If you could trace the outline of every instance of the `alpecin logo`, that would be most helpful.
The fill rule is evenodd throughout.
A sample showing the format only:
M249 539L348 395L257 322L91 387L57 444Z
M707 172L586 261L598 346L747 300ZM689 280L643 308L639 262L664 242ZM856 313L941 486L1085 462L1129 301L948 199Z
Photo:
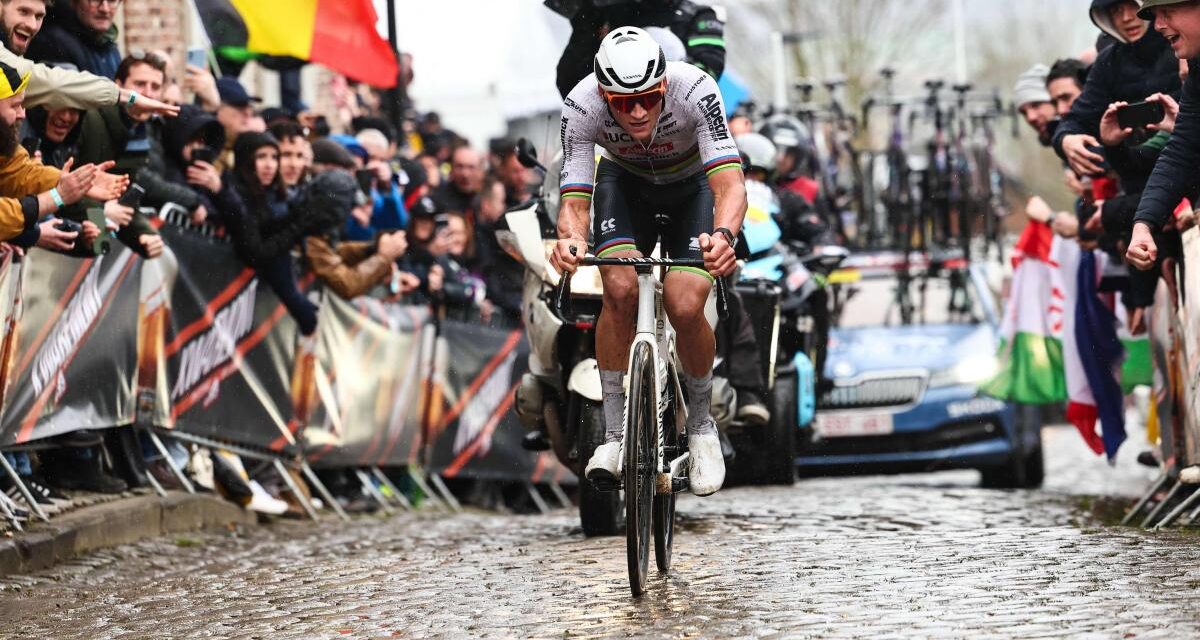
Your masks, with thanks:
M254 313L258 280L254 279L232 302L217 314L210 329L187 344L180 353L180 363L178 376L171 394L173 400L179 399L208 376L211 372L234 356L238 342L250 332L254 324Z
M699 104L707 123L708 128L715 142L729 138L729 134L720 101L715 94L710 94L700 99Z
M66 390L65 378L62 371L70 357L77 351L84 336L99 316L103 303L104 294L98 285L103 257L96 259L61 317L54 325L52 332L39 352L31 371L31 380L36 394L40 395L46 385L56 384L56 401Z

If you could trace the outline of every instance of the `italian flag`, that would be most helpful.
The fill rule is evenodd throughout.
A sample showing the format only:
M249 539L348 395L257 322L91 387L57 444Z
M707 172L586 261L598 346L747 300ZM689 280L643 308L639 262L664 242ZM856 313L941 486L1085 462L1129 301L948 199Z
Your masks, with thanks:
M1001 327L1002 342L999 353L1001 368L997 376L982 385L981 390L988 395L1023 404L1047 404L1065 401L1068 397L1064 373L1063 336L1067 299L1057 254L1064 244L1046 222L1030 221L1015 246L1013 259L1014 273Z

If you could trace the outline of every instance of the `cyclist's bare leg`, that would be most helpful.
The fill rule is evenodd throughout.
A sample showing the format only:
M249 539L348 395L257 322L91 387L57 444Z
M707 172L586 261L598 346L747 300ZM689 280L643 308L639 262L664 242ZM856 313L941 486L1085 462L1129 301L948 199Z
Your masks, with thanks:
M709 419L712 371L715 353L715 334L704 314L704 310L713 285L709 277L690 271L676 270L668 273L664 283L664 306L676 335L677 350L683 369L683 381L688 388L688 418L686 426L689 434L715 432L715 423Z
M636 274L632 267L601 267L601 275L603 282L603 309L597 322L596 335L596 356L602 384L606 442L615 442L621 440L623 433L624 409L624 393L623 382L628 363L630 349L636 328L637 303L638 293ZM641 253L636 251L621 251L606 255L605 257L641 257Z

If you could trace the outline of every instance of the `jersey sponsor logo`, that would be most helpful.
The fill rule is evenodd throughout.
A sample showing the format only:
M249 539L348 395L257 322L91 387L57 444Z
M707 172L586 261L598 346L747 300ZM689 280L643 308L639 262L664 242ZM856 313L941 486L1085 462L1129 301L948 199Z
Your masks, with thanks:
M568 96L564 101L564 105L569 108L575 111L584 116L588 115L587 111L583 108L577 103Z
M607 234L612 233L616 231L616 222L615 218L609 218L602 221L600 226L600 230L602 234Z
M724 140L729 138L728 130L724 115L722 110L720 101L715 94L709 94L700 99L699 104L707 123L708 128L714 141Z
M627 142L633 142L634 140L631 135L623 131L618 132L605 132L605 137L610 143Z
M562 117L561 120L560 131L561 145L563 149L564 158L570 158L570 147L568 144L568 135L567 135L569 119L566 117Z
M684 100L689 100L691 96L694 92L704 81L707 76L702 76L697 79L689 89L685 95Z
M700 247L699 238L697 237L691 237L689 241L689 249L699 251Z
M611 119L604 119L604 126L610 128L618 127L619 126L617 122Z
M639 144L628 146L617 147L616 151L619 155L626 156L657 156L675 151L675 144L671 141L663 141L655 143L648 148L643 147Z

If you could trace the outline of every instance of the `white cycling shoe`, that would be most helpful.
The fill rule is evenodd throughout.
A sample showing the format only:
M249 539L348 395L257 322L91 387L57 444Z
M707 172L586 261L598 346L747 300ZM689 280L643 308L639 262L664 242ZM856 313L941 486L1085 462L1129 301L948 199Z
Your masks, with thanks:
M706 496L715 493L722 487L725 476L725 467L719 435L714 432L709 434L688 436L689 458L689 479L690 489L693 494L699 496Z
M585 469L585 478L600 490L613 490L620 485L621 441L602 444L596 448Z

